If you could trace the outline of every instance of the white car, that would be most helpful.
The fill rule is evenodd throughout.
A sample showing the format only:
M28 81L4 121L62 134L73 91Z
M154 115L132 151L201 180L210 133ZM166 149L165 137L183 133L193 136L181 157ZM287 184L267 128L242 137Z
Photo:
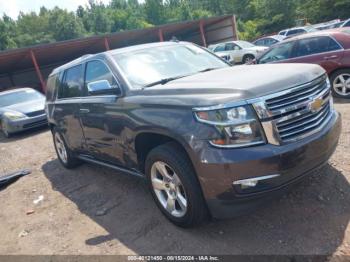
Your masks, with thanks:
M244 41L231 41L229 42L221 43L209 46L208 48L212 51L217 55L221 57L227 61L233 63L243 63L248 64L252 62L256 58L258 54L263 52L268 49L268 47L260 46L256 46L248 42Z
M295 36L301 34L313 32L320 31L312 26L305 26L303 27L296 27L283 30L278 33L278 35L280 35L290 38L288 37Z

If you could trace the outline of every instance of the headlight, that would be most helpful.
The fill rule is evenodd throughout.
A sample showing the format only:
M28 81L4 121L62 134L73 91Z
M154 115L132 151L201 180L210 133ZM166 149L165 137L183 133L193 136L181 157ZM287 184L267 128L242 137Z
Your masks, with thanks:
M219 133L218 137L209 138L209 141L212 145L220 147L242 147L266 143L265 142L262 129L254 111L251 106L246 105L237 107L212 110L205 110L195 109L195 115L198 121L215 126Z
M14 111L9 111L7 112L6 112L2 115L5 117L11 120L22 119L22 118L26 118L26 116L22 113Z

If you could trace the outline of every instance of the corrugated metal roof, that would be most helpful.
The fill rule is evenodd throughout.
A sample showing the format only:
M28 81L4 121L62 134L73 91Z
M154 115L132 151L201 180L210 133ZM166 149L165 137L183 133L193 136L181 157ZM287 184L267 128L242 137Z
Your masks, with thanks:
M163 32L164 39L167 40L174 36L178 37L181 40L187 40L180 38L193 34L198 34L199 20L190 21L168 24L160 26L144 29L126 31L103 35L82 38L46 44L39 45L23 48L8 50L0 52L0 75L29 69L33 68L33 64L29 51L33 51L40 67L55 64L62 64L85 54L91 54L106 51L105 40L106 38L110 49L120 48L126 46L151 42L155 42L159 41L159 29ZM202 19L204 27L210 26L232 17L232 15L222 16Z

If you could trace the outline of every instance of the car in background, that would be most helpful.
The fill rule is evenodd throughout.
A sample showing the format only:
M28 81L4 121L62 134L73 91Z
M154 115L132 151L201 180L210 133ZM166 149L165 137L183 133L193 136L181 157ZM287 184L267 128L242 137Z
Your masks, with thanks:
M350 29L342 28L338 29L335 29L302 35L288 39L274 46L260 57L257 59L256 63L260 64L271 63L308 63L317 64L323 67L327 72L330 78L333 94L338 97L346 98L350 98Z
M290 37L295 36L301 34L313 32L319 31L318 30L311 26L306 26L304 27L296 27L288 29L283 30L278 33L278 35L281 35L286 37Z
M0 127L2 131L6 137L10 137L11 134L22 131L41 126L47 125L47 120L45 110L45 96L39 92L31 88L19 88L6 91L0 92Z
M320 30L324 30L336 28L340 26L343 22L338 19L334 19L334 20L312 25L315 29Z
M268 36L262 37L254 41L253 44L257 46L264 46L269 47L284 40L286 37L282 35L270 35L272 36Z
M342 20L342 24L338 27L350 27L350 19L343 21Z
M229 42L221 43L209 46L208 49L227 61L231 63L241 63L248 64L252 62L256 58L258 54L262 53L268 49L267 47L263 46L257 46L250 43L246 41L231 41Z

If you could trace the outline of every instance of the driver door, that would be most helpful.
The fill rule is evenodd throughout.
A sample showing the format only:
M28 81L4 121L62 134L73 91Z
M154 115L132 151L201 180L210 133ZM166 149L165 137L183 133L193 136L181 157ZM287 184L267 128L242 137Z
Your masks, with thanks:
M99 160L116 164L121 164L121 160L123 156L123 145L121 135L123 129L121 117L122 104L120 100L121 89L116 78L106 63L101 60L92 60L85 63L85 71L84 84L87 95L81 100L79 112L85 138L85 147L88 154Z

